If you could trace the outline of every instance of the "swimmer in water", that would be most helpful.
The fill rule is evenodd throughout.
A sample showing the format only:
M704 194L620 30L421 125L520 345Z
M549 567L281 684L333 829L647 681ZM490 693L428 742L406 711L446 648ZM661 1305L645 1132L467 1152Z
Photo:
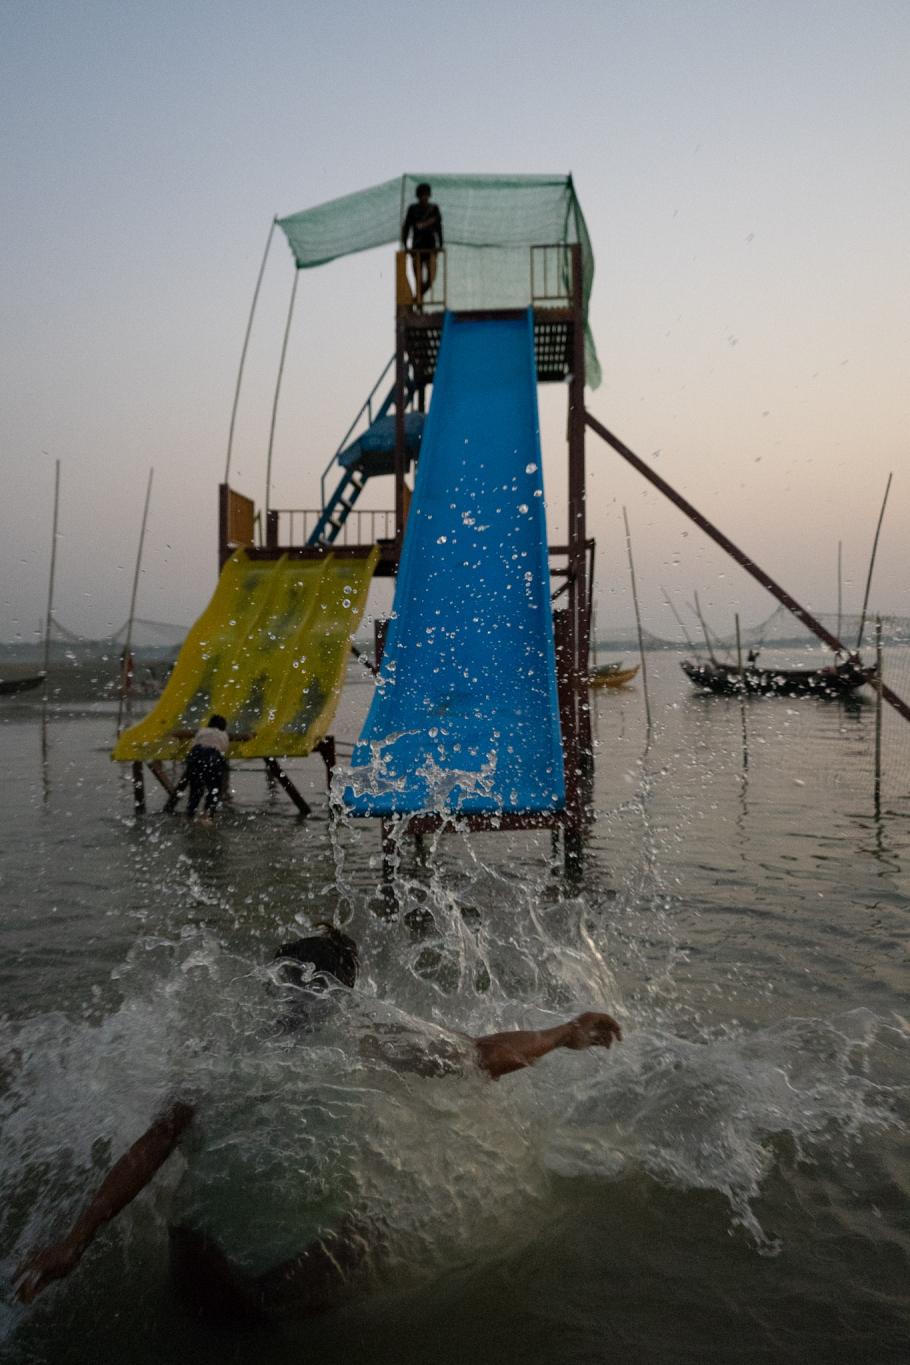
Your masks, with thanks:
M311 1242L290 1247L291 1254L256 1266L240 1244L224 1249L222 1226L243 1238L255 1219L256 1178L246 1181L242 1167L231 1183L230 1142L212 1140L196 1104L178 1100L170 1104L112 1168L69 1232L54 1244L29 1254L16 1272L16 1295L28 1304L54 1280L65 1277L75 1268L97 1233L143 1190L179 1145L187 1161L187 1174L177 1196L188 1185L182 1216L170 1226L171 1264L176 1286L196 1310L230 1321L262 1319L280 1311L306 1315L328 1309L369 1284L374 1253L382 1241L381 1227L364 1217L342 1211L328 1234L315 1222ZM369 1036L361 1039L360 1054L393 1067L431 1076L467 1071L473 1065L493 1080L530 1066L557 1049L581 1050L622 1040L620 1027L609 1014L589 1012L546 1030L515 1030L478 1037L451 1035L428 1043L416 1036L402 1048L400 1037ZM330 925L319 925L320 933L281 946L275 956L275 980L296 998L280 1020L282 1031L304 1035L335 1009L338 999L356 984L359 962L355 941ZM257 1111L246 1096L234 1096L239 1118ZM275 1257L273 1234L265 1255ZM282 1168L281 1189L289 1192Z

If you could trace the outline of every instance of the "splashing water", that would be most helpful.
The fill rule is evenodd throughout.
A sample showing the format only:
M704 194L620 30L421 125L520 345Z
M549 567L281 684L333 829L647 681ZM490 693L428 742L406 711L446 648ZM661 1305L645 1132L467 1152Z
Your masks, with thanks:
M134 835L111 821L105 848L128 844L132 880L142 891L130 913L139 935L96 995L0 1025L0 1219L7 1276L25 1251L66 1227L110 1162L132 1142L177 1087L226 1122L241 1095L255 1095L247 1127L222 1130L225 1158L257 1173L284 1201L287 1218L279 1229L263 1198L257 1255L282 1254L316 1213L331 1214L337 1172L382 1225L388 1252L384 1293L419 1282L440 1288L473 1264L489 1269L527 1243L544 1248L579 1205L592 1225L600 1217L644 1221L648 1199L666 1206L678 1194L694 1199L699 1235L726 1237L756 1265L784 1264L797 1241L798 1218L784 1226L768 1190L796 1188L794 1172L818 1172L818 1184L863 1167L887 1218L899 1181L874 1154L905 1133L907 1039L884 1002L869 1009L804 1008L755 995L753 1022L735 1025L691 989L701 944L690 897L675 880L698 823L694 803L667 819L667 792L692 777L680 761L639 767L598 823L596 839L623 854L608 878L596 860L582 887L566 886L548 836L433 834L419 851L397 822L392 906L376 897L381 860L375 825L319 817L297 836L272 815L232 815L204 842L169 824ZM386 1028L424 1040L552 1023L584 1008L607 1008L621 1017L627 1040L608 1054L560 1054L494 1085L473 1074L432 1079L399 1073L360 1052L363 1035ZM30 1318L68 1324L83 1302L112 1288L120 1308L164 1282L168 1224L180 1205L183 1163L176 1159L100 1239L76 1274L29 1311L7 1305L7 1339ZM315 1042L282 1032L267 964L274 946L322 917L341 922L360 944L364 970L342 1027ZM717 989L750 981L713 958L704 969ZM739 915L749 892L726 893Z
M780 1250L775 1237L766 1233L751 1207L775 1159L774 1139L787 1138L802 1162L811 1162L820 1147L830 1159L832 1147L845 1156L865 1131L900 1126L890 1089L871 1082L863 1073L863 1060L880 1024L868 1011L855 1011L837 1024L794 1019L748 1034L741 1032L698 1042L648 1032L636 1033L605 1075L579 1088L548 1150L547 1165L560 1176L620 1179L636 1167L661 1184L685 1190L719 1191L730 1201L734 1224L743 1226L763 1253Z

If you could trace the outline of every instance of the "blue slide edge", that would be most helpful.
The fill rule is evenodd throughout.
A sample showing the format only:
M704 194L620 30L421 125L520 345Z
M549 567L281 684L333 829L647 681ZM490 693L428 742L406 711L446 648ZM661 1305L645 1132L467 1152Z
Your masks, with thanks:
M565 793L557 692L534 351L533 317L530 309L518 319L461 319L447 312L377 690L352 757L351 779L343 794L343 805L355 816L426 813L536 813L563 809Z

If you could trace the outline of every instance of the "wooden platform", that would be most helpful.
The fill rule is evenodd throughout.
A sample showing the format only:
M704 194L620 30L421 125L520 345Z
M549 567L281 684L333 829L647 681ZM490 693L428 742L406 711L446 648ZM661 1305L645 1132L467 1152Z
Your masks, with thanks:
M566 308L535 308L534 313L535 352L538 382L564 382L573 369L572 338L572 311ZM406 313L404 325L405 347L419 386L433 381L438 356L444 313L440 312ZM478 310L458 313L459 318L484 319L517 318L525 316L525 310Z

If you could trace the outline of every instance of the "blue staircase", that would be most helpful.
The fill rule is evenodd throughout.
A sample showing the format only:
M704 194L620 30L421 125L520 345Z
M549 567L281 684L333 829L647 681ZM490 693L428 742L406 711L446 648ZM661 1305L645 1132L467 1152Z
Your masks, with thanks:
M336 541L370 477L393 473L395 466L395 383L373 415L373 400L394 361L394 356L386 366L354 420L322 476L322 512L307 542L311 545L331 545ZM405 447L408 460L417 461L425 417L420 411L405 411ZM334 467L341 472L334 490L327 499L325 490L326 481ZM405 403L410 403L416 387L410 370L406 378ZM369 425L353 440L348 439L364 417Z

